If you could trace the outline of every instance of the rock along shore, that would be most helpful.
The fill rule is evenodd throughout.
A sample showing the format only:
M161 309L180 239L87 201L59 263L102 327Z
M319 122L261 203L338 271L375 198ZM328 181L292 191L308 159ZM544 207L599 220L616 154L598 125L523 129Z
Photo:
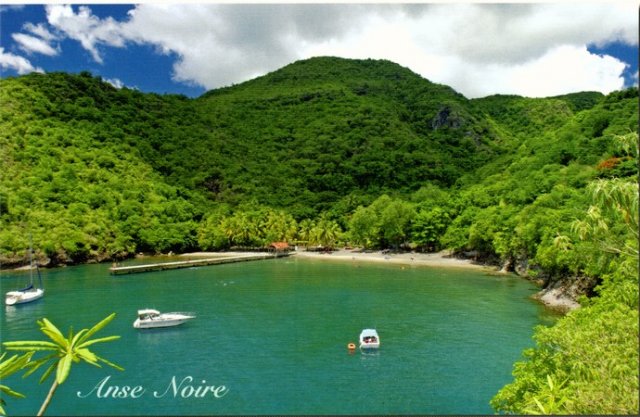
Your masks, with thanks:
M475 269L497 274L508 273L496 267L477 263L469 259L463 259L450 256L449 252L443 251L436 253L417 253L411 252L391 253L383 251L365 251L358 249L350 250L346 248L329 252L318 252L299 250L295 252L295 256L311 259L331 261L356 262L372 262L401 265L435 267ZM564 313L580 307L577 300L584 291L576 290L571 282L559 282L542 289L531 297L548 307ZM187 254L191 256L209 256L215 253L202 252L195 254ZM526 279L528 277L517 274Z

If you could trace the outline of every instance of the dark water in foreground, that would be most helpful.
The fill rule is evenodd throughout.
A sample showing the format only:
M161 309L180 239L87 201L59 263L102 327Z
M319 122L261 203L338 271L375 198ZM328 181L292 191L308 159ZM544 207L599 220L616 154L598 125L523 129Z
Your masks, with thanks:
M59 388L46 414L51 415L151 415L270 414L454 414L493 413L487 402L506 383L510 382L513 362L519 359L523 349L532 345L533 326L553 320L543 308L527 298L536 290L532 285L514 276L489 276L477 271L389 265L322 262L292 258L113 277L108 274L108 265L92 265L44 271L46 297L30 305L2 308L2 340L42 339L35 320L46 316L65 333L71 325L77 330L91 326L114 311L119 315L97 337L115 334L123 336L118 341L92 346L93 352L125 367L125 372L75 363L68 381ZM27 399L7 398L9 415L35 415L52 381L38 386L39 372L23 380L17 374L2 382L27 395ZM147 307L167 311L194 311L198 318L177 328L141 331L132 328L137 309ZM383 345L377 354L348 353L346 345L356 341L361 328L377 327ZM109 375L103 394L108 386L141 386L138 398L98 398L96 386ZM2 293L17 287L25 280L25 274L3 272ZM221 386L218 399L210 391L203 397L196 397L203 386Z

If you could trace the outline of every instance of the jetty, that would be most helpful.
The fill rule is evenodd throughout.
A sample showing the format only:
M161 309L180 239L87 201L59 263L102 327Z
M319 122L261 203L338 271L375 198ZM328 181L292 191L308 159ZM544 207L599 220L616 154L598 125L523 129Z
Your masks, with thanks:
M238 255L222 256L213 258L195 259L182 261L178 261L126 266L114 266L108 269L112 275L119 275L158 271L205 266L251 261L272 259L289 256L290 252L282 252L278 253L242 254Z

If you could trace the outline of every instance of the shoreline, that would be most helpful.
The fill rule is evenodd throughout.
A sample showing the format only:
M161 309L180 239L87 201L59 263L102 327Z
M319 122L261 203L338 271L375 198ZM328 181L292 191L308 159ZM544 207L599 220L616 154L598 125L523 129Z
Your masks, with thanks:
M363 252L359 250L346 250L342 249L330 253L299 251L295 255L304 258L322 260L333 260L340 261L380 263L408 266L442 267L447 268L458 268L482 270L494 270L494 268L484 265L474 263L470 260L447 257L446 252L430 253L384 253L381 251L367 252Z
M504 275L512 273L501 271L499 267L475 263L471 260L450 257L446 251L434 253L416 253L412 252L394 253L385 253L381 251L364 252L358 249L351 250L341 249L330 252L311 252L304 250L293 251L292 256L315 260L360 263L382 263L391 265L429 267L436 268L453 268L470 269L496 275ZM566 314L570 311L581 307L579 303L560 289L542 288L530 297L547 308ZM193 258L219 256L230 256L248 253L252 252L197 252L184 254L179 256ZM521 280L529 278L516 274Z
M389 253L380 250L374 251L364 251L360 249L341 249L328 252L317 252L300 249L295 251L291 251L290 255L303 258L325 260L380 263L434 267L449 267L482 270L500 273L498 267L476 263L469 259L465 259L450 257L447 251L432 253L409 252ZM153 255L139 254L135 256L136 259L153 258L184 258L188 259L211 258L224 258L234 256L254 255L258 253L268 253L263 251L228 251L220 252L198 251L200 252L173 253ZM7 269L11 271L29 271L32 267L27 265Z
M332 253L297 251L296 256L312 259L330 261L334 260L341 261L383 263L400 265L451 268L457 268L472 269L496 275L504 275L511 273L501 271L498 267L474 263L472 260L449 257L446 251L435 253L408 253L384 254L380 251L372 252L366 252L343 250L339 250ZM542 288L530 298L553 310L565 314L580 307L579 303L572 297L566 293L566 289L560 288ZM521 280L529 278L516 274Z
M412 266L438 268L454 268L476 270L491 274L502 275L511 273L501 271L498 267L489 265L479 264L469 259L452 258L447 251L443 251L435 253L422 253L410 252L390 253L382 251L363 251L359 249L340 249L330 252L312 252L304 250L298 250L290 252L290 256L315 260L360 263L376 263L403 266ZM560 285L541 289L530 297L548 308L565 313L581 307L576 298L566 293L567 289ZM254 255L267 252L252 251L205 252L204 251L179 254L171 253L152 257L182 258L189 260L207 258L224 258L238 256ZM16 272L28 271L31 267L27 265L11 269ZM516 274L519 278L527 279L526 277ZM144 255L135 258L143 258L148 257Z
M292 256L309 259L359 262L382 263L398 265L435 267L458 268L484 270L494 272L498 272L495 267L478 264L470 260L449 257L445 251L434 253L383 253L383 251L364 252L358 249L354 250L341 249L330 252L311 252L304 250L293 251ZM236 255L245 252L196 252L179 255L183 257L210 257Z

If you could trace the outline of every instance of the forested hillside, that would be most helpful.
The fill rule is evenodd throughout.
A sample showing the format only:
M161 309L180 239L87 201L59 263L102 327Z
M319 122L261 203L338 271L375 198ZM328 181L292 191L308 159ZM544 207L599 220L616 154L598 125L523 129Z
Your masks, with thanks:
M634 175L633 159L616 151L612 137L632 131L637 123L636 89L604 97L594 92L544 99L498 96L470 101L446 86L434 84L389 61L313 58L239 85L210 92L197 99L143 93L128 89L117 89L90 74L34 74L1 81L2 188L0 192L3 228L0 232L4 263L22 257L29 232L41 254L56 263L123 257L139 251L153 252L224 248L235 245L260 246L275 238L329 244L346 242L375 248L411 244L419 249L479 250L485 257L507 260L538 257L537 245L547 242L565 221L541 215L550 228L547 234L531 221L552 199L560 217L572 216L586 205L581 190L595 176ZM536 236L526 235L525 230L534 228Z
M634 174L633 160L616 153L611 137L633 130L637 120L634 89L604 98L593 92L546 99L499 96L470 101L447 87L433 84L406 69L386 61L355 61L327 58L315 58L290 65L271 74L230 88L212 91L195 100L116 89L89 74L36 74L2 81L3 185L3 253L24 251L26 231L33 233L37 246L56 262L123 256L134 252L222 248L233 245L261 245L267 237L309 240L310 229L297 234L294 223L310 223L322 217L334 231L332 239L379 247L411 242L425 248L473 249L508 260L524 249L491 240L498 231L481 229L483 223L510 235L517 212L549 194L558 193L558 185L570 186L561 192L566 193L583 188L588 180L598 175ZM393 199L396 208L406 208L403 224L381 227L367 214L368 224L353 223L378 198ZM281 218L279 229L290 229L287 236L260 236L260 225L268 216ZM535 247L544 236L524 243ZM586 203L575 201L577 211ZM347 230L351 236L337 236Z
M505 412L637 413L638 203L638 88L606 95L587 92L542 99L498 95L470 101L450 88L430 82L389 61L312 58L239 85L208 92L198 99L117 89L90 74L34 74L0 80L0 260L5 267L22 263L31 234L38 258L49 265L124 258L136 253L259 247L281 240L326 246L349 245L370 248L408 248L425 251L450 249L550 283L560 280L587 282L586 292L593 298L552 328L536 331L537 346L515 370L516 381L501 391L491 404Z

